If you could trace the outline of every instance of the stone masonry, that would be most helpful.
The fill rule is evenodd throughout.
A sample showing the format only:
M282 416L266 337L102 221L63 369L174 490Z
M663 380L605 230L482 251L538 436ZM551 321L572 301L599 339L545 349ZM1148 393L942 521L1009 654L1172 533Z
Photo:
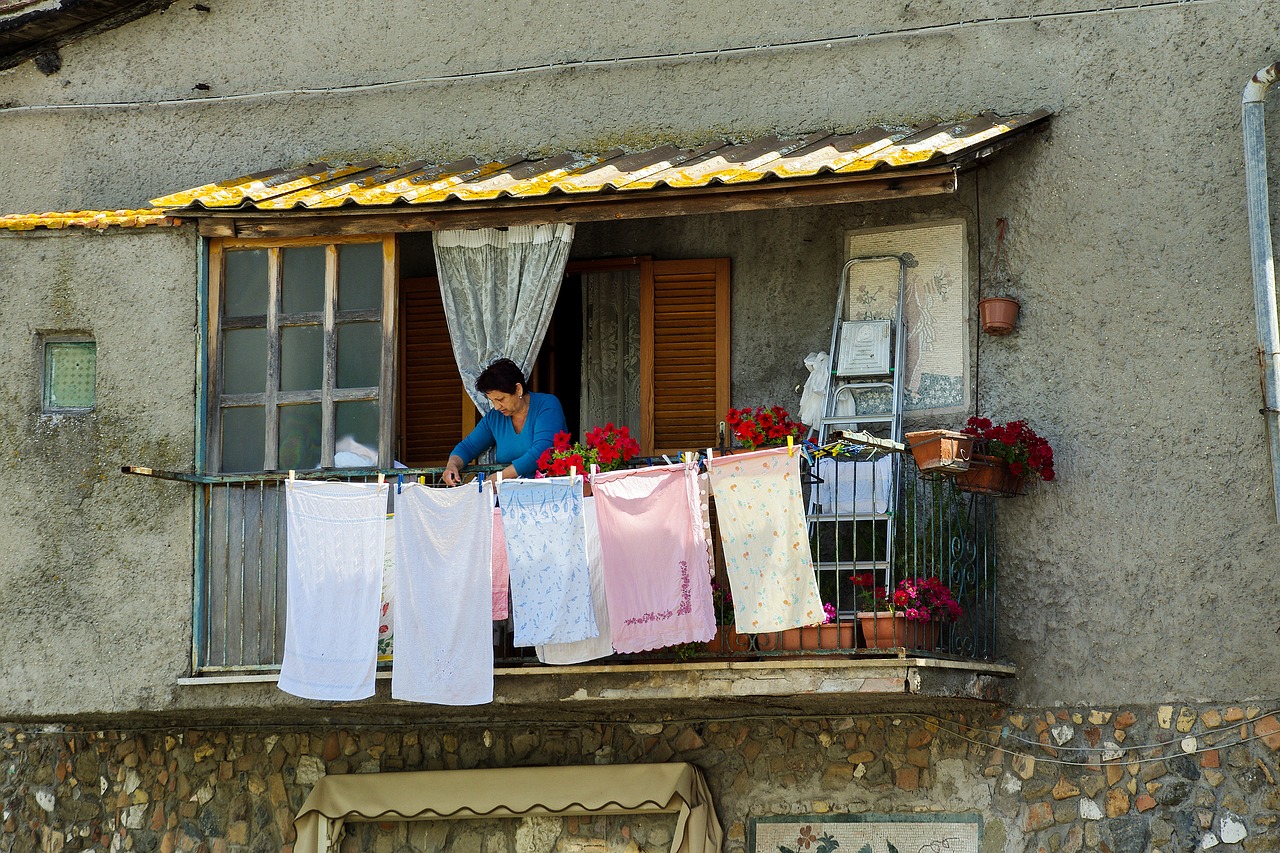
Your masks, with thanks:
M516 766L689 761L703 768L732 853L744 850L750 817L779 814L975 812L983 817L983 853L1021 850L1054 853L1089 851L1280 850L1279 723L1273 707L1166 707L994 711L942 715L876 715L564 725L349 726L344 728L232 727L201 729L122 729L8 725L0 730L0 852L129 851L136 853L292 853L294 815L317 779L326 774ZM660 853L670 843L670 820L661 817L351 824L343 850L416 851Z

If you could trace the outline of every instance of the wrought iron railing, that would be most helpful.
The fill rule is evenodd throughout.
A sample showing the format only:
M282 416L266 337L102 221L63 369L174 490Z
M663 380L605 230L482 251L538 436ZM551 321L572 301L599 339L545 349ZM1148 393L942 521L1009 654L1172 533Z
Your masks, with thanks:
M988 660L995 659L995 498L959 491L952 479L920 478L909 455L889 453L878 457L844 456L828 462L805 460L810 542L820 593L835 613L827 628L760 635L737 634L732 628L732 605L716 596L721 630L711 644L689 644L616 660L705 660L719 657L906 654ZM190 482L197 488L193 630L193 668L200 672L268 672L277 670L283 656L286 594L286 538L284 486L288 474L216 475L175 474L134 468L126 470ZM937 638L913 625L898 628L887 648L874 648L875 638L859 627L858 613L888 611L891 599L873 600L864 584L869 576L872 586L890 590L902 580L936 578L951 590L960 609L959 619L942 623ZM512 646L509 625L498 621L494 627L495 656L499 665L536 662L533 650ZM378 470L347 469L298 474L302 477L362 481L377 479ZM398 476L438 484L442 468L381 471L393 484ZM716 589L729 589L713 524L717 549ZM853 507L831 496L844 496L851 478Z

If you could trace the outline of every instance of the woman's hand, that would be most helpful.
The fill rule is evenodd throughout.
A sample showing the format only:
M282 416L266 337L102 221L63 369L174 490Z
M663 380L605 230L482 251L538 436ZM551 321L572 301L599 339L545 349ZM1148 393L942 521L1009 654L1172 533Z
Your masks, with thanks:
M446 486L456 486L461 485L462 481L461 474L461 469L464 463L459 457L451 455L442 474L442 480Z

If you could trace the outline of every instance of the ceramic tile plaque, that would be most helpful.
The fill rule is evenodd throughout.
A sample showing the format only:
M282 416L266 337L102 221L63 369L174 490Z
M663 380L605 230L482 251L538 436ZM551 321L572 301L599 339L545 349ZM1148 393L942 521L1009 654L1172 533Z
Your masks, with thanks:
M749 824L748 853L980 853L981 819L979 814L947 813L901 814L794 815L753 818Z

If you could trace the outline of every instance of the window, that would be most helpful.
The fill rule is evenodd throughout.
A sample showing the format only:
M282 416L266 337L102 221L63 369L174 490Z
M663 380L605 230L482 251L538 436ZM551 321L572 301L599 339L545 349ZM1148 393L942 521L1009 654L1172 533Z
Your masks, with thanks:
M95 383L96 379L96 341L80 336L53 336L44 338L43 351L42 408L45 413L81 413L93 411L96 403Z
M697 449L718 444L717 426L729 407L730 259L657 260L640 258L570 262L550 326L531 376L531 387L560 398L571 430L581 437L584 430L608 420L636 424L636 436L645 454ZM475 422L475 412L458 379L435 278L402 280L402 351L401 459L413 467L443 464L451 448ZM634 309L639 324L615 323L637 333L634 342L623 329L610 327L603 345L593 339L604 306L614 314ZM638 413L633 419L623 401L638 399ZM604 289L593 293L583 286L587 276Z
M211 247L209 454L211 471L234 472L390 465L395 328L395 242L388 237L345 241L299 240L277 243L220 240Z

